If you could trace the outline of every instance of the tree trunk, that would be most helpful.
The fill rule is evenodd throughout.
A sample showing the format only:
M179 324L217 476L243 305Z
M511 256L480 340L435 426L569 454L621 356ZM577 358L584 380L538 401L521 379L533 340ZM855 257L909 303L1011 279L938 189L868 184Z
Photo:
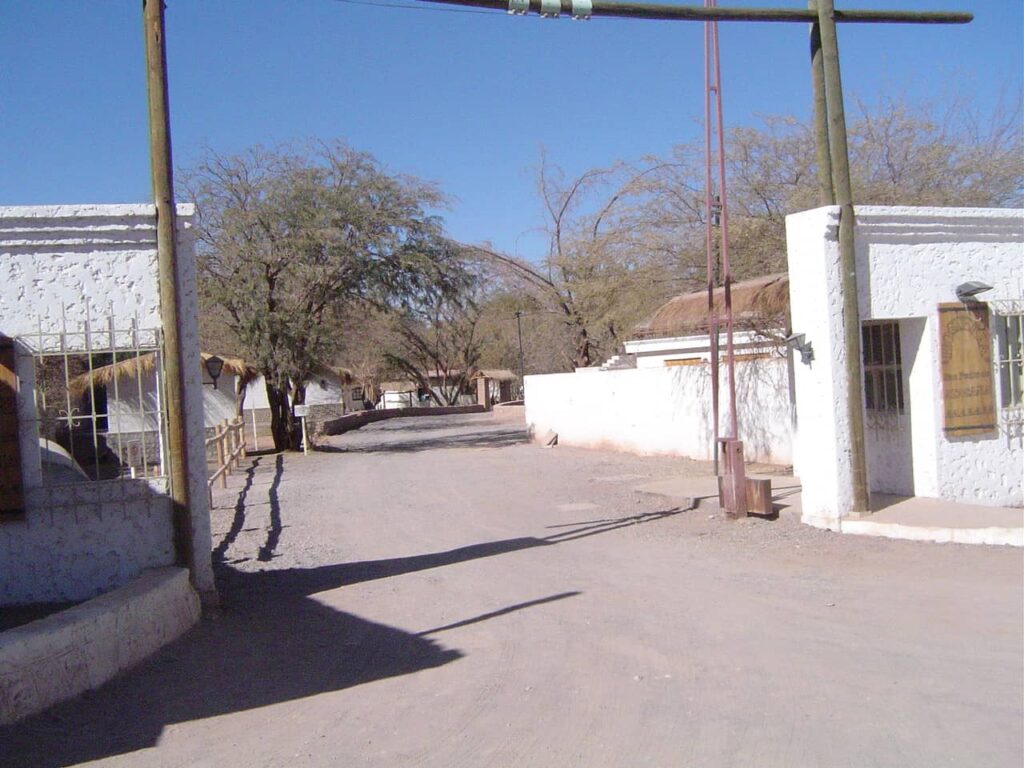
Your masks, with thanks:
M244 406L247 390L247 385L244 378L240 375L236 379L236 417L240 418L244 417Z
M282 450L297 449L297 442L295 436L295 426L288 395L289 395L290 383L285 379L281 381L275 381L276 377L266 377L266 390L271 413L271 429L276 450Z
M290 450L300 450L302 446L302 439L301 422L297 419L293 419L293 424L291 434L291 439ZM296 386L293 392L292 399L293 405L301 405L305 403L306 388L303 384Z

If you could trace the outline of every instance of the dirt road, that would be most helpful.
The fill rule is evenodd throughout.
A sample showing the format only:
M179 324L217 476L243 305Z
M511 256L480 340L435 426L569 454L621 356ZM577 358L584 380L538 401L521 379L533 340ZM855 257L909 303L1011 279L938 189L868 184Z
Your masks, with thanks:
M0 765L64 765L93 760L123 766L438 766L581 766L589 768L649 766L1019 766L1024 752L1024 608L1021 551L838 536L786 520L728 522L709 511L672 510L632 488L695 467L682 461L525 444L520 428L477 415L387 421L330 440L328 450L311 455L261 456L218 497L214 538L225 609L135 671L95 692L0 732Z

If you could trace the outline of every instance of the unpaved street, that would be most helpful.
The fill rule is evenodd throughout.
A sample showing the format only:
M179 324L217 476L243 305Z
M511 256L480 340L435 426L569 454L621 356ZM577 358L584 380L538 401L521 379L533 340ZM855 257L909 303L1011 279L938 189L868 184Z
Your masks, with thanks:
M329 440L325 450L311 455L260 455L219 494L213 532L225 609L134 671L99 690L0 732L0 766L66 765L93 760L124 766L560 767L699 766L1020 766L1024 750L1023 558L1019 550L891 541L819 532L788 519L727 522L710 510L674 510L633 487L697 467L684 461L527 444L520 427L477 415L392 420Z

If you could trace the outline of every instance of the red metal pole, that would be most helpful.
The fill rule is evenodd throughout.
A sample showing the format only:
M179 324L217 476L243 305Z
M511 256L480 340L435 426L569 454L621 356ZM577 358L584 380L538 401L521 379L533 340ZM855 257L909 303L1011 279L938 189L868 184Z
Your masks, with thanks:
M705 143L706 147L705 188L707 282L708 316L708 329L711 381L713 438L712 445L714 475L719 475L719 424L720 420L718 322L714 304L714 297L716 266L713 181L712 162L712 127L711 93L716 87L712 82L711 52L712 48L712 37L711 28L714 22L705 22L705 51L704 71L705 81ZM712 0L705 0L705 6Z
M734 346L734 330L731 295L731 285L732 281L728 247L728 203L725 167L724 134L718 30L716 21L712 23L713 56L718 154L718 171L720 191L720 219L722 271L727 342L727 361L730 415L730 437L735 440L739 438L737 422ZM717 0L709 0L711 7L715 7Z

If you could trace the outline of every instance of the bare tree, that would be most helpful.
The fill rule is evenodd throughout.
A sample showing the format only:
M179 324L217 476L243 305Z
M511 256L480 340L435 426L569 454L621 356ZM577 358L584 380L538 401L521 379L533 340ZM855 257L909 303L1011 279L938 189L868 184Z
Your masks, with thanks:
M565 342L564 361L571 367L587 367L618 349L624 337L652 303L664 299L667 292L664 255L652 246L655 238L635 224L634 218L648 192L644 180L662 164L638 168L619 163L607 168L592 169L572 179L542 158L538 186L548 219L549 248L543 261L536 264L481 246L476 249L481 257L518 283L520 291L539 307L535 312L557 315Z

